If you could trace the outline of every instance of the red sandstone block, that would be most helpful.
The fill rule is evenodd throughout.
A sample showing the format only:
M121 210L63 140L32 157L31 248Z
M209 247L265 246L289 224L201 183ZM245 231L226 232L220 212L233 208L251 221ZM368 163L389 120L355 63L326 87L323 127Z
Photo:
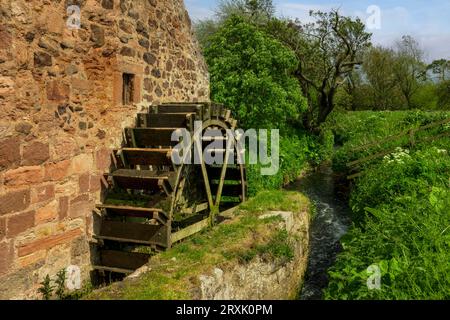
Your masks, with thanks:
M65 134L57 137L56 136L54 142L52 145L52 151L53 159L59 161L71 159L79 150L78 146L75 139L69 135Z
M64 197L59 198L59 212L58 210L59 219L60 221L65 219L68 215L69 211L69 197L66 196Z
M70 167L71 161L69 160L65 160L60 162L48 164L45 167L45 181L58 181L62 180L68 175L68 171Z
M9 238L13 238L22 233L35 226L35 211L30 211L28 212L17 214L12 216L7 219L7 237Z
M9 270L11 265L12 265L14 254L13 242L11 241L11 242L7 243L9 242L0 243L0 276L8 273Z
M31 165L39 165L43 163L48 160L50 156L49 145L47 144L42 143L38 142L36 142L24 147L23 152L23 156L22 165L30 166Z
M95 162L96 160L96 167L99 171L104 172L108 171L110 167L111 163L111 151L107 148L101 148L103 149L99 149L96 153Z
M90 178L90 187L89 191L94 192L96 192L100 190L101 188L103 175L91 175Z
M77 228L58 235L54 235L34 241L30 243L23 245L18 248L18 256L21 257L26 256L35 252L39 250L47 249L51 248L60 244L67 243L73 240L81 235L82 233L81 229Z
M73 158L72 163L71 172L74 174L81 174L92 170L93 163L93 159L92 154L81 154Z
M36 225L42 224L48 222L55 220L58 216L58 211L59 203L55 200L49 203L43 207L38 209L37 208L36 215L36 222L35 220Z
M16 163L20 160L20 141L18 137L13 137L15 138L9 138L1 140L0 141L0 169L3 169Z
M93 216L91 215L87 215L85 220L86 226L86 234L88 237L92 236L93 230Z
M0 25L0 49L11 49L12 37L11 33L8 31L8 27L9 26L1 24L3 25Z
M89 91L91 88L91 82L90 84L89 80L85 80L76 78L72 78L71 81L72 85L72 89L75 91L86 92L84 91Z
M71 205L76 205L77 203L89 201L89 195L87 194L84 194L80 195L72 199L70 202Z
M70 201L70 206L69 215L71 218L75 218L79 217L86 216L91 213L94 207L94 205L89 199L89 195L87 194L83 194L85 195L81 195Z
M68 100L70 95L70 89L69 85L60 82L55 80L47 84L47 89L46 87L47 95L47 99L51 101L58 102L64 102Z
M32 193L32 196L31 203L37 203L47 201L53 199L55 196L55 185L51 184L51 185L42 186L34 189Z
M44 179L44 170L39 166L31 166L27 167L22 167L17 169L6 171L4 178L4 184L7 186L26 186L32 184L36 184L41 183Z
M6 234L6 218L0 218L0 241L1 241L5 238Z
M35 264L39 262L44 261L47 253L45 250L41 250L31 254L17 259L17 263L21 269L22 268L23 268L30 265Z
M8 193L0 197L0 215L9 213L14 212L19 212L27 209L30 203L30 189L18 191Z
M79 179L79 193L85 193L89 191L89 183L90 177L89 173L85 173L81 175L80 174L78 181Z

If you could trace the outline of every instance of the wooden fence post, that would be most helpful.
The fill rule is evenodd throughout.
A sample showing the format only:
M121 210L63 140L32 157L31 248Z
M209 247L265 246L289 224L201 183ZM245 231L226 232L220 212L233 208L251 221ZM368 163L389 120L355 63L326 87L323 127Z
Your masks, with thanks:
M409 142L411 147L414 147L415 145L415 129L411 129L409 132Z

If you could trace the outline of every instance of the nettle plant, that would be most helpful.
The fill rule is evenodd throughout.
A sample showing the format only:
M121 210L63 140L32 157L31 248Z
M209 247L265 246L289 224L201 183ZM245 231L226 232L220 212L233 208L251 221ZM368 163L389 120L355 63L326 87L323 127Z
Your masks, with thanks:
M61 300L65 299L66 295L66 290L65 285L67 278L67 274L66 269L61 269L56 275L56 277L53 281L50 276L47 274L43 281L40 283L41 287L37 290L42 296L43 300L51 300L55 292L57 299Z

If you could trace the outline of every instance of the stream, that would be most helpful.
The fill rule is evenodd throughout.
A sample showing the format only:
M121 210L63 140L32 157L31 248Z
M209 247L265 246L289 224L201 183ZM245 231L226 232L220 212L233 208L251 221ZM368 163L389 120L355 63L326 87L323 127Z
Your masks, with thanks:
M304 283L299 296L299 300L318 300L323 298L322 290L327 287L328 282L327 271L334 263L336 256L340 249L339 239L346 234L347 230L351 223L349 216L349 208L345 199L340 199L335 189L332 169L328 166L322 166L317 171L312 172L296 181L287 188L288 190L301 192L307 195L315 205L316 209L316 213L311 225L310 234L310 251L309 260Z

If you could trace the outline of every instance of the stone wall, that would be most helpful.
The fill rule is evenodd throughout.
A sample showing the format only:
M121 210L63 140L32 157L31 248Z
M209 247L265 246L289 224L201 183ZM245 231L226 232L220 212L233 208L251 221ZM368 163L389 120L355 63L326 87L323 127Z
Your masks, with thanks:
M34 298L39 282L48 274L54 276L59 270L71 264L82 266L84 279L88 276L90 261L88 242L92 234L92 211L101 194L103 173L109 169L111 149L121 146L123 127L133 125L136 112L148 105L172 101L206 101L210 98L207 69L191 30L191 23L182 0L35 0L0 0L0 298ZM81 15L81 29L69 29L67 7L74 4L79 6ZM132 75L132 102L123 106L123 73Z
M247 264L240 264L232 263L223 268L215 268L209 275L203 275L199 277L199 288L192 290L195 292L194 299L203 300L288 300L297 298L303 283L308 262L310 221L311 217L309 212L294 213L290 212L273 212L259 217L264 218L276 216L282 217L284 221L280 227L286 229L291 237L293 243L295 255L291 262L284 263L280 263L276 261L268 261L258 256L252 261Z

